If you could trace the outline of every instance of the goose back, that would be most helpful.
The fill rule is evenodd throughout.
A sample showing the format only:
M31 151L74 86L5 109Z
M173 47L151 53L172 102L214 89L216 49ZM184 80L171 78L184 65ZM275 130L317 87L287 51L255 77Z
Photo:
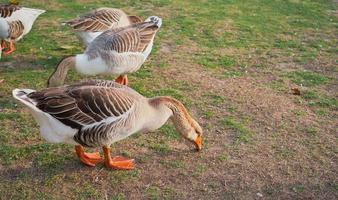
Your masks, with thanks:
M65 23L70 26L74 31L96 32L102 32L107 30L111 28L117 27L122 24L125 25L129 25L129 22L127 16L122 10L111 8L99 8L84 15L76 19L70 20Z
M137 106L137 100L143 97L129 88L115 83L111 81L91 81L65 87L53 88L48 88L38 92L34 92L27 95L32 101L36 102L36 107L45 113L50 115L65 125L78 130L74 137L75 141L83 145L92 147L111 144L114 141L127 137L127 129L131 129L135 120L135 110Z

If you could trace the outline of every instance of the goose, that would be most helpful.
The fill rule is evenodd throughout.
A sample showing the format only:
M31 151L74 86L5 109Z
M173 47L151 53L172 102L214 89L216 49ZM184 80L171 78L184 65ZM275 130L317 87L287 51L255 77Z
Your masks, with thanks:
M119 83L127 85L128 83L127 73L137 71L146 60L150 53L153 45L153 41L157 31L160 27L162 23L162 19L156 16L151 16L145 20L145 22L134 24L124 27L112 29L104 32L91 42L83 54L78 54L75 56L69 56L61 60L50 77L47 82L48 87L62 86L68 71L72 66L79 72L86 75L109 74L114 74L121 75L115 80Z
M174 98L163 96L151 98L146 98L127 86L112 81L100 80L90 80L72 85L48 88L38 91L27 89L13 89L13 96L28 108L40 127L40 132L42 137L49 142L54 143L66 143L75 145L75 151L81 162L89 166L95 166L98 162L103 162L107 168L116 169L134 169L133 160L121 156L111 157L110 152L110 145L123 139L137 132L146 132L155 130L161 127L170 118L179 133L186 139L194 144L197 150L201 150L202 146L202 129L199 124L195 121L187 111L183 104ZM98 152L92 153L84 153L84 147L102 147L104 154L104 160Z
M141 23L142 19L137 16L132 16L128 15L123 11L119 9L102 7L104 8L99 8L92 11L78 18L73 19L65 22L64 24L70 26L73 31L77 33L77 35L82 42L87 46L99 35L105 31L114 28L122 27L130 25L136 23Z
M30 32L33 24L39 15L45 12L45 10L37 9L22 7L17 5L16 1L11 1L11 4L7 5L0 5L0 37L1 41L0 54L1 55L3 49L7 47L6 41L9 42L9 49L3 55L8 55L15 50L14 43L19 40L25 35Z

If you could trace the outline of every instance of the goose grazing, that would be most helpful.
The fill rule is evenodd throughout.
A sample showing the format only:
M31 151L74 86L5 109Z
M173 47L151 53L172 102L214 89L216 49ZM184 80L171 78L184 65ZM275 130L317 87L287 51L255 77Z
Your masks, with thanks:
M181 102L170 97L164 97L146 98L127 86L119 84L113 81L94 80L96 81L88 81L73 85L49 88L39 91L28 89L17 89L13 90L13 96L27 107L36 120L40 127L40 131L43 138L49 142L56 143L62 142L76 145L75 149L80 161L89 166L94 166L99 162L103 161L98 152L94 153L85 153L83 146L90 147L102 147L104 154L104 162L106 167L116 169L133 169L133 160L128 159L120 156L114 157L110 157L110 148L111 144L127 137L137 132L151 131L160 128L170 118L173 122L178 132L185 138L195 144L196 150L201 150L202 146L202 130L198 123L191 117Z
M25 35L30 32L33 24L39 15L45 12L45 10L35 9L22 7L17 5L16 1L11 1L11 4L7 5L0 5L0 36L1 42L0 55L1 55L3 48L4 50L7 46L5 41L9 42L9 49L3 55L7 55L11 53L15 50L14 43L19 40Z
M109 74L121 75L116 80L116 82L126 85L128 84L127 73L137 71L146 60L150 53L153 45L153 41L157 31L160 27L162 23L161 17L151 16L144 22L130 25L126 27L112 29L104 32L91 42L83 54L79 54L75 56L69 56L60 61L53 74L49 78L47 83L48 87L54 87L63 85L65 79L68 71L70 68L75 66L75 69L79 72L86 75Z
M77 35L83 43L87 46L99 35L105 31L109 30L109 29L127 26L136 23L142 22L142 19L137 16L130 16L126 14L126 13L119 9L111 8L99 8L92 11L78 18L67 21L65 24L70 26L77 34Z

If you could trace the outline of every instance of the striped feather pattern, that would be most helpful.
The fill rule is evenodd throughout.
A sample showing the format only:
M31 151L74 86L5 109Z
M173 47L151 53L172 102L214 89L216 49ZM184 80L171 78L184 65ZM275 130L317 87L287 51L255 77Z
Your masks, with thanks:
M108 8L101 8L93 11L79 18L65 22L67 24L72 27L75 31L84 31L97 32L101 32L105 31L110 28L117 26L122 17L127 15L124 12L118 9Z
M21 9L21 7L17 5L0 5L0 16L1 18L5 18L9 17L16 11Z
M122 126L126 121L129 115L133 111L135 100L132 92L128 92L128 88L110 81L90 81L71 86L55 88L50 88L37 92L30 93L28 97L36 102L36 107L44 112L49 114L64 124L71 127L79 130L74 139L81 144L87 146L94 146L101 145L103 141L105 141L113 129L114 126Z
M100 52L109 52L114 51L119 53L130 52L137 52L142 53L151 42L153 39L159 27L153 22L144 22L142 23L134 24L129 26L115 29L109 30L103 33L94 40L87 49L85 53L89 55L92 59L93 58L97 57Z
M9 38L14 40L18 38L23 34L24 30L24 26L22 22L18 20L19 21L13 21L9 23Z
M136 16L128 16L128 18L131 24L140 23L142 22L142 19L140 17Z

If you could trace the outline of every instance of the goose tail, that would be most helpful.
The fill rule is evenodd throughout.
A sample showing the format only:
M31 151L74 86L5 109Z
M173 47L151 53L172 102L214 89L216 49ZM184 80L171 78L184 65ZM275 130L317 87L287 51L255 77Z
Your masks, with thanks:
M156 16L152 16L148 17L145 21L146 22L153 22L159 29L161 27L162 23L162 19L160 17Z
M41 112L36 106L36 102L35 102L26 95L28 95L34 92L35 92L35 90L29 89L14 89L12 92L13 97L18 100L25 105L31 109L35 111Z
M29 8L23 7L22 10L26 12L35 14L36 15L40 15L46 12L46 10L38 9Z

